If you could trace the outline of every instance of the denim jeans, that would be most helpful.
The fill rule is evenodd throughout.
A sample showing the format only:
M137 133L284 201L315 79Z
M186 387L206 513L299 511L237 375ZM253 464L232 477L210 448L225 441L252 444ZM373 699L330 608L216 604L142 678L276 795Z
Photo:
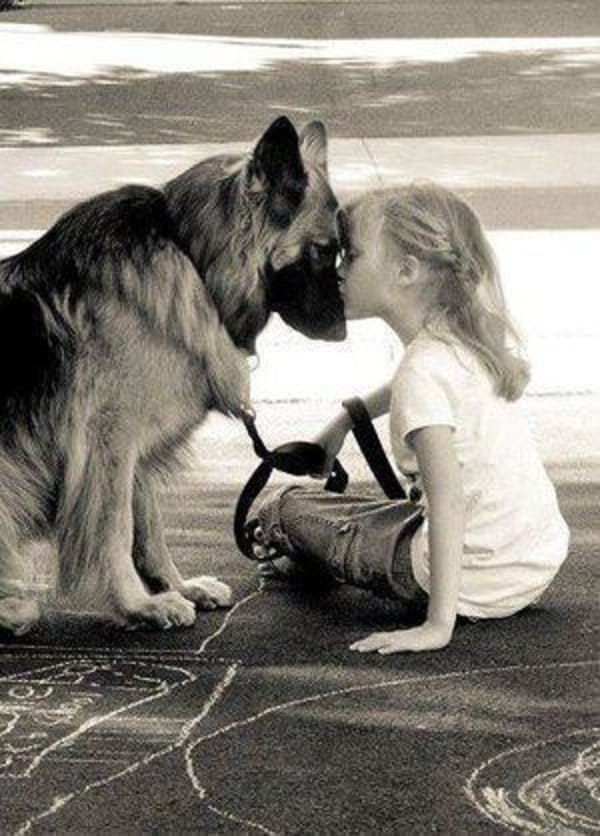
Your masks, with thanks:
M306 564L307 569L323 570L336 581L353 584L370 590L381 597L398 599L409 608L426 611L428 596L418 585L412 572L410 549L412 537L423 522L423 509L408 500L390 500L370 495L336 494L317 488L292 485L271 490L259 505L258 518L266 543L277 545L291 558Z

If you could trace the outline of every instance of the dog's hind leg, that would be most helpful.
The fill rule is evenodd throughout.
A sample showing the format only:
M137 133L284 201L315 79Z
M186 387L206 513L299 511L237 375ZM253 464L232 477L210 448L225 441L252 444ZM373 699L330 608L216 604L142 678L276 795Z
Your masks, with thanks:
M68 593L74 593L89 604L97 604L99 597L119 620L132 624L147 624L164 629L173 626L189 626L195 622L195 607L174 589L155 595L149 594L135 568L132 555L133 537L133 485L137 454L131 443L125 440L126 435L104 428L97 432L93 444L76 449L67 469L62 502L57 521L59 548L59 578L62 589Z
M227 585L210 576L200 576L184 580L173 562L166 545L160 509L151 478L138 471L135 479L133 504L134 514L134 540L133 553L136 566L142 577L151 589L164 590L176 590L200 609L204 610L230 606L232 601L232 593Z

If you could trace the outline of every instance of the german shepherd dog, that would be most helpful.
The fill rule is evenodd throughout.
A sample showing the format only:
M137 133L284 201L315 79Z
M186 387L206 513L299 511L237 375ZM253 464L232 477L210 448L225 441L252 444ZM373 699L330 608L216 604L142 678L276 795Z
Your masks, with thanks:
M230 604L230 589L212 577L183 580L167 551L154 485L156 479L173 468L192 433L211 409L237 417L248 398L248 358L272 311L309 337L336 340L345 338L344 306L337 287L335 215L338 204L327 180L327 145L324 125L313 121L298 134L288 118L281 117L270 126L249 155L209 157L158 189L132 185L97 196L64 214L44 236L20 253L0 262L0 540L0 626L20 635L39 619L39 607L28 579L24 549L28 541L51 538L57 546L59 591L123 624L146 624L161 628L194 623L196 607L209 609Z

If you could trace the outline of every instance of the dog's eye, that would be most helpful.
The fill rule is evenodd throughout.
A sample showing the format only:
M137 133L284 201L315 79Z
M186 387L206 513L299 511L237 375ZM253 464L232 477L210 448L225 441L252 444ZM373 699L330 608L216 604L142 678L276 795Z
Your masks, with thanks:
M314 265L319 267L334 266L339 250L337 242L331 242L327 244L322 244L312 243L309 248L309 252L310 258Z

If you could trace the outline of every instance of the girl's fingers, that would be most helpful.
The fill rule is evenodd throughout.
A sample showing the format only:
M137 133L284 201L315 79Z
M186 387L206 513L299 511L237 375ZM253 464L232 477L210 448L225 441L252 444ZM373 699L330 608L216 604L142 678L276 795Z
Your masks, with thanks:
M397 643L393 644L387 645L379 649L379 655L390 655L394 653L399 652L410 650L411 648L404 646L400 646L399 647Z
M380 649L390 642L390 638L384 634L376 633L368 637L354 642L350 647L351 650L355 650L359 652L368 652Z

